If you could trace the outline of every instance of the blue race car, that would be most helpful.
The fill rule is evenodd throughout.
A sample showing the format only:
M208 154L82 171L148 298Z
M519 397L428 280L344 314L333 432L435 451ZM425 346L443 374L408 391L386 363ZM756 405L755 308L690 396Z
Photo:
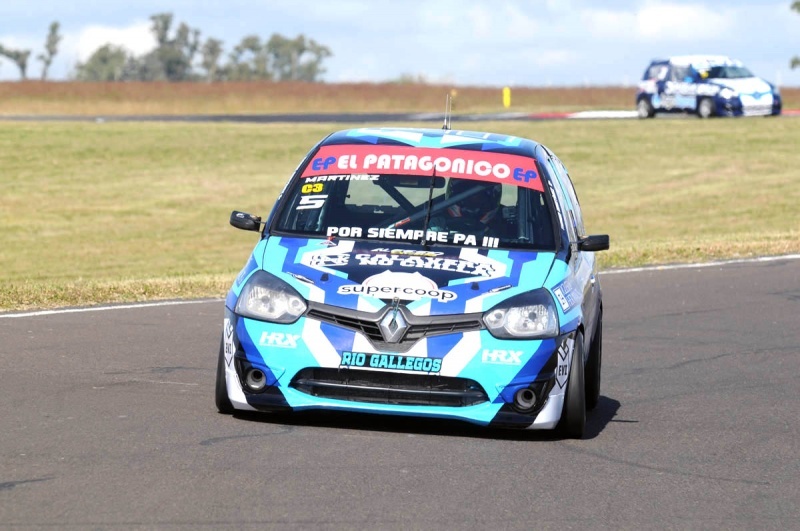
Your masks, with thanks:
M608 235L587 235L576 193L563 163L545 146L530 140L498 134L432 129L364 128L335 132L316 145L298 166L265 222L255 215L234 211L229 222L237 228L260 232L260 240L227 294L216 381L216 404L219 412L329 410L461 420L485 426L560 430L565 437L583 437L587 412L598 404L601 376L603 305L594 252L609 248Z
M781 114L782 101L778 87L752 74L741 62L722 56L692 55L652 61L645 71L636 96L637 113L640 118L652 118L658 113L693 113L702 118L717 116L768 116Z

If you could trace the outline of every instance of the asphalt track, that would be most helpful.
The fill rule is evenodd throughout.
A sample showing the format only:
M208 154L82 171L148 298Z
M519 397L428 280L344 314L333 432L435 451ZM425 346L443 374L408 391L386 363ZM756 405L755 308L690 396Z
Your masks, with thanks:
M586 440L561 440L547 433L490 431L457 424L369 416L327 415L232 417L216 413L213 403L213 381L222 316L222 301L190 301L171 305L122 307L74 313L0 314L0 369L3 399L0 403L0 528L21 529L341 529L580 528L603 529L798 529L800 525L800 386L797 381L800 370L800 256L769 260L673 269L607 272L601 276L605 299L603 388L599 408L590 415Z

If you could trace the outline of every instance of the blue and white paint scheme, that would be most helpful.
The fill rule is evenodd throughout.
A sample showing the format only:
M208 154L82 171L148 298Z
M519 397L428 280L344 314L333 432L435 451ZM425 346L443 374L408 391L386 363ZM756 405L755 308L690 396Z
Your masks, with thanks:
M461 420L484 426L552 429L561 424L568 405L570 375L598 356L602 301L594 252L608 247L607 237L590 250L576 198L563 164L544 147L529 140L493 134L423 129L361 129L335 133L317 145L298 167L261 231L261 238L227 295L217 379L217 404L221 411L334 410ZM453 192L455 185L467 183L495 202L492 226L458 218L457 229L432 229L434 219L464 195ZM260 227L260 218L235 212L231 224L251 231Z

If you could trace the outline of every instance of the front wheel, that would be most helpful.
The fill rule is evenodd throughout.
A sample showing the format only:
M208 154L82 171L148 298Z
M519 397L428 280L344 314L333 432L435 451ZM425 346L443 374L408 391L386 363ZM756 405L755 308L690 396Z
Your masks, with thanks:
M637 114L640 119L653 118L655 115L655 110L653 107L649 97L645 97L640 99L637 103Z
M585 384L586 408L590 411L596 407L599 401L601 381L602 355L602 311L598 317L597 323L593 338L590 347L589 355L585 370Z
M225 414L230 414L234 412L233 406L228 397L227 389L224 350L224 340L221 338L216 375L215 396L215 400L216 406L219 412Z
M584 356L583 335L579 332L576 336L573 352L562 415L557 428L561 435L569 438L582 439L585 431L586 417L586 403L584 373Z

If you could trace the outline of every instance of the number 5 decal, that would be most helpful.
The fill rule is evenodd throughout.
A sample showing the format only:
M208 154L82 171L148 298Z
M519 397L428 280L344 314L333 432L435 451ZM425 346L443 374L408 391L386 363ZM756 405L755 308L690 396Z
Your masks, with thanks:
M329 195L309 195L305 196L301 196L299 204L296 208L297 210L310 209L318 209L322 207L327 199Z

